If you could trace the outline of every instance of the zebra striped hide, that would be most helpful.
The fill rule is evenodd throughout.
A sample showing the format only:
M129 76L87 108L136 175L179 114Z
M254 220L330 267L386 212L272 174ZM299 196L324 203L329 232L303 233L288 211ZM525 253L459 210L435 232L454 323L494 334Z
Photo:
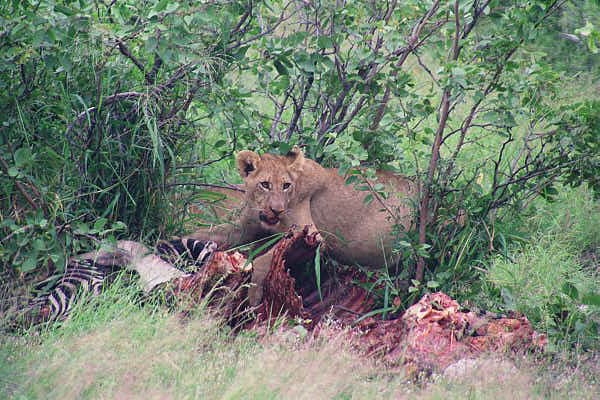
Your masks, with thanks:
M189 239L185 240L178 239L167 242L160 242L153 254L141 243L130 241L118 241L116 248L99 250L74 257L69 260L63 274L51 277L37 284L35 289L43 293L28 302L28 304L18 312L12 326L29 326L51 321L60 321L67 318L79 298L86 294L97 296L105 287L111 283L119 272L125 270L135 271L140 276L140 283L145 292L149 292L158 285L167 281L185 276L200 269L210 261L217 247L213 241L203 242Z

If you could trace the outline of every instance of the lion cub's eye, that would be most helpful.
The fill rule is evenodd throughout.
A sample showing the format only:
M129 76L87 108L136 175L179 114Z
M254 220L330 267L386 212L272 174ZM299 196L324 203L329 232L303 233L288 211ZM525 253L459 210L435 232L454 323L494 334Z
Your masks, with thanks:
M260 181L260 185L265 189L270 189L270 182L266 181L262 181L261 183Z
M291 187L291 183L287 182L286 182L284 183L283 184L283 190L287 190Z

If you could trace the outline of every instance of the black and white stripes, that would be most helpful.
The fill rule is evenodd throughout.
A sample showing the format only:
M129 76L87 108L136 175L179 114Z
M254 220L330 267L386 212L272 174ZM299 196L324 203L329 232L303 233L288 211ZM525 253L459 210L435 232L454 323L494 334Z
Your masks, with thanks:
M140 258L133 254L124 255L122 250L116 249L113 253L104 250L87 254L79 257L71 258L63 274L46 279L36 285L37 291L42 293L30 301L18 314L17 318L19 325L33 325L49 321L58 321L66 319L79 299L87 294L95 296L101 293L104 287L112 282L117 274L125 269L128 264L134 263ZM169 264L187 273L196 272L209 261L216 250L217 246L215 242L203 242L190 239L183 240L179 239L166 242L162 242L157 246L155 254ZM129 266L128 270L136 270L135 266ZM138 248L146 248L140 244Z
M33 299L24 310L23 320L32 324L48 321L62 320L68 316L77 300L84 294L98 295L102 290L103 286L111 281L117 271L112 266L102 265L90 259L75 259L70 261L62 275L49 278L36 285L36 291L43 293Z
M176 240L160 242L156 248L156 253L164 260L170 263L174 266L188 273L197 272L199 268L207 263L211 258L217 248L217 243L210 241L206 242L190 239L178 239Z

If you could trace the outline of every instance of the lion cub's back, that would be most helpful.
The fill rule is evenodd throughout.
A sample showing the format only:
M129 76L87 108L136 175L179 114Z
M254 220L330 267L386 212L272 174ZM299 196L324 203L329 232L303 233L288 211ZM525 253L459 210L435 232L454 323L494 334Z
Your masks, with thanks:
M386 172L378 172L378 182L383 183L388 194L388 200L375 196L369 201L364 200L372 192L357 190L352 184L346 185L344 177L340 176L336 170L329 170L328 182L323 190L313 197L311 204L311 213L317 227L326 237L330 251L337 260L346 263L357 263L369 266L381 266L390 259L393 240L391 234L394 224L401 223L407 230L412 226L413 204L417 194L416 186L411 179Z

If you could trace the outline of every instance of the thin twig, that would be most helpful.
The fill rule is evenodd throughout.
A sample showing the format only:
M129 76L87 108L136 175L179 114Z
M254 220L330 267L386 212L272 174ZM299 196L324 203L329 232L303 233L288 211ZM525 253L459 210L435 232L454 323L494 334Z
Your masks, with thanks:
M283 100L279 103L274 99L273 100L276 106L276 112L271 124L270 135L271 140L273 141L276 139L281 140L281 133L277 131L278 126L281 121L281 118L286 108L286 104L290 98L291 94L295 87L296 83L295 82L287 88L284 94ZM277 132L277 138L275 137Z
M16 177L15 176L14 183L15 185L27 202L34 210L38 210L40 208L39 206L33 199L25 189L21 182L16 179ZM8 174L9 166L7 162L2 158L0 156L0 163L2 166L3 171L4 169L4 173Z
M241 187L231 184L218 185L218 184L199 183L195 182L177 182L165 184L165 187L186 186L193 186L206 187L218 189L226 189L240 192L245 194L246 190Z
M294 113L292 117L287 131L286 138L289 141L297 127L298 122L301 114L304 108L304 105L314 81L314 74L310 73L308 76L307 82L304 84L303 91L301 95L300 99L297 103L294 99Z
M122 100L127 100L137 98L141 98L147 95L143 93L137 92L130 91L132 92L123 92L119 93L106 97L102 103L103 106L109 105L115 102ZM65 135L69 135L74 126L82 123L85 118L99 109L94 106L87 109L79 114L68 126L65 132Z

